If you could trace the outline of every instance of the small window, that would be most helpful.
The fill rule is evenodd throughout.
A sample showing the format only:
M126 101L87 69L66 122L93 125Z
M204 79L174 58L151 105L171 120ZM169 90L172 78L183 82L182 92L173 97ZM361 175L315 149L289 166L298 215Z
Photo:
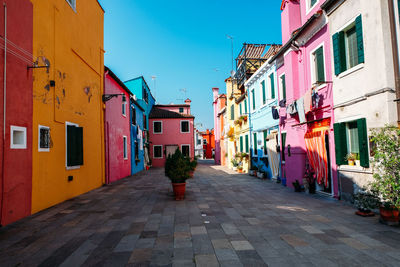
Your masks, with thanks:
M317 83L317 84L321 83L325 81L325 75L324 56L324 51L323 46L321 46L315 50L312 54L312 58L313 64L312 68L313 72L312 77L312 84Z
M11 133L10 148L13 149L26 149L27 147L27 136L26 132L27 128L25 127L11 126L10 129Z
M127 152L128 148L127 141L127 137L125 136L123 136L123 153L124 159L128 159L128 150Z
M190 145L182 145L181 147L182 153L185 157L190 157Z
M73 9L75 12L76 10L76 0L66 0Z
M68 167L76 167L82 165L83 165L83 128L78 126L79 125L68 123L66 123L66 138L67 142L66 157L67 164L65 165Z
M143 93L143 99L147 104L148 102L148 94L147 90L145 86L142 87Z
M345 39L346 55L347 69L349 69L357 65L358 65L358 56L357 39L357 35L355 25L349 29L345 32Z
M154 145L153 148L153 152L154 158L160 158L164 157L162 155L162 145Z
M236 119L235 118L234 113L234 105L232 104L230 109L231 119L232 120Z
M241 116L242 114L242 103L240 103L239 106L239 112Z
M201 145L201 140L199 138L197 141L197 145Z
M207 145L207 140L205 139L203 139L203 145Z
M312 9L316 4L318 1L319 0L308 0L309 5L308 3L308 9Z
M153 124L153 133L158 134L162 133L162 122L160 121L154 121Z
M189 125L189 121L181 121L181 132L184 133L188 133L190 132Z
M249 153L249 135L245 135L245 152L248 153Z
M50 128L48 127L39 125L39 139L38 146L39 144L38 151L42 152L46 152L50 151L51 142L50 133Z
M253 154L256 155L258 154L257 139L257 133L253 133L253 147L254 149Z
M123 102L122 105L122 115L125 116L126 116L126 102Z
M180 107L179 109L179 113L183 113L184 112L184 108Z
M134 144L135 144L135 151L134 149L135 153L135 161L140 161L139 158L139 144L136 140Z
M136 125L136 109L133 107L132 106L131 112L132 116L131 114L132 125Z
M247 97L246 99L245 97L244 104L245 108L244 106L245 114L249 113L248 112L247 101Z

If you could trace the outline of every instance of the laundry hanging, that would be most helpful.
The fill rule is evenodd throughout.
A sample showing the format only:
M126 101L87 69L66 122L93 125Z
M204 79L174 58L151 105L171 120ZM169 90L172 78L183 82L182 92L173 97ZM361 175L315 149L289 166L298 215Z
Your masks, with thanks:
M306 120L304 108L304 101L303 97L302 97L297 100L296 99L296 104L299 118L299 122L302 123L306 122Z
M274 178L277 178L279 174L279 154L276 149L277 145L277 133L273 133L267 136L267 152L270 165L271 169L272 175Z
M305 139L307 154L310 164L315 173L318 184L324 183L325 187L328 187L328 174L327 157L327 153L325 141L325 135L327 130L320 130L322 131L309 132L305 134Z
M309 88L304 95L304 110L305 114L309 113L311 111L312 105L312 88Z
M297 111L296 102L292 102L294 103L288 105L287 108L287 113L291 115L293 115L297 113Z
M275 107L273 107L271 108L273 120L274 119L276 120L279 119L279 112L277 108Z

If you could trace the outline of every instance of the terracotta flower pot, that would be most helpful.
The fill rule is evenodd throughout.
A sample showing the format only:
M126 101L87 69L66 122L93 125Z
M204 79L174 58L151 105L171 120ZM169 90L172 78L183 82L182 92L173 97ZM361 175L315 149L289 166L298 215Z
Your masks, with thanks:
M150 167L148 166L146 166L146 170L149 170Z
M189 173L189 177L192 178L193 178L194 174L194 171L190 171Z
M174 193L175 197L175 200L183 200L185 195L186 183L172 183Z
M395 209L396 208L390 209L385 209L385 207L380 207L380 215L383 220L389 222L399 222L399 210Z

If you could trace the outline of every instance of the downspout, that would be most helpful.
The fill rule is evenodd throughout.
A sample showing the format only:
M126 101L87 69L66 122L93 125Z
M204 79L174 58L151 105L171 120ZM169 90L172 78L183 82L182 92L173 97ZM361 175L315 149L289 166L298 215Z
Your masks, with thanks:
M396 93L397 111L397 121L399 128L400 126L400 87L399 62L398 43L396 34L395 15L394 8L394 4L393 0L388 0L389 19L390 23L391 39L392 49L393 61L394 69L395 87Z
M4 96L3 103L3 140L2 161L2 177L1 175L2 182L1 195L0 216L0 224L1 226L2 219L2 215L4 199L4 176L5 160L6 136L6 95L7 89L6 85L7 71L7 8L6 3L3 3L4 9L4 74L3 81L4 79L3 92Z

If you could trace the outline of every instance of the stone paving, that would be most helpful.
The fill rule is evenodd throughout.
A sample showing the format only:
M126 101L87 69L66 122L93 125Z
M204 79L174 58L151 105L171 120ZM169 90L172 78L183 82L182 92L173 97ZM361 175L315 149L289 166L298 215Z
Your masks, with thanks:
M162 169L153 169L90 192L0 229L0 266L211 266L400 266L400 228L382 225L378 221L378 217L364 218L354 215L355 209L335 201L295 192L271 181L262 180L243 174L230 174L219 167L212 168L210 164L199 164L194 178L188 181L185 201L174 201L171 186Z

